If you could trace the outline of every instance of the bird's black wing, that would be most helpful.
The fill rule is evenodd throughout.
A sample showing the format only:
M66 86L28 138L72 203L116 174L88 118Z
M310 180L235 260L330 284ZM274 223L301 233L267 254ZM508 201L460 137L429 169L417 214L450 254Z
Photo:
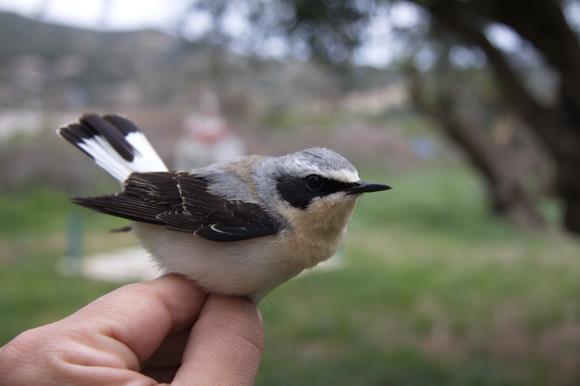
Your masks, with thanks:
M275 234L279 229L279 223L258 204L227 200L208 192L208 182L202 178L185 172L153 172L149 173L133 173L125 182L124 192L108 196L81 198L74 198L73 202L100 212L140 222L161 225L174 231L187 232L212 241L237 241Z

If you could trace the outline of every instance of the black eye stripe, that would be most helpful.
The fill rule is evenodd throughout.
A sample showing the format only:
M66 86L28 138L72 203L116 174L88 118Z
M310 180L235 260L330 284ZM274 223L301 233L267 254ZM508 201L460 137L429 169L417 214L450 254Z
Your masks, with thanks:
M347 189L357 185L357 183L351 183L339 181L322 177L321 177L324 182L321 192L325 194L322 195L327 195L341 191L343 191Z
M288 202L293 206L304 210L316 197L323 197L338 192L346 190L358 184L339 181L316 175L309 175L305 177L286 176L282 176L277 179L277 189L282 199ZM316 190L309 186L309 180L316 176L320 183L320 186L316 185Z
M326 196L330 194L342 191L357 185L356 182L347 182L339 181L324 177L320 176L316 176L320 178L321 184L322 186L319 190L320 193L319 196ZM304 178L308 178L316 174L312 174Z

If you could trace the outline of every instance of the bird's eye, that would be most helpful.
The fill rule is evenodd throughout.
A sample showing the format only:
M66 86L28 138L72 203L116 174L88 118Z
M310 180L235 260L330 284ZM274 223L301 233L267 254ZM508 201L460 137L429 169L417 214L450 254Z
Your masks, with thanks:
M306 183L308 188L312 191L316 191L320 190L323 186L324 182L322 178L318 175L313 174L306 177Z

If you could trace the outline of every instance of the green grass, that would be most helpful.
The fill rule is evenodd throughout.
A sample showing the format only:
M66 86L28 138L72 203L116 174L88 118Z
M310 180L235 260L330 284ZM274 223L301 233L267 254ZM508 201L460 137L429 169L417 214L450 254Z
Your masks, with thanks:
M463 170L431 170L398 175L364 174L369 179L383 181L396 187L390 193L369 195L362 200L353 219L343 252L344 265L336 271L317 271L291 281L273 292L261 305L266 327L266 348L257 385L363 385L494 386L580 385L580 243L552 231L541 235L520 233L487 214L483 195L475 179ZM0 343L6 341L23 329L59 318L114 287L74 277L61 277L55 266L64 244L55 243L49 249L39 245L18 249L10 261L0 266ZM25 237L29 229L46 229L28 219L28 206L23 201L21 209L10 208L16 227L10 230L12 238L3 235L5 243ZM89 249L105 248L101 242L112 237L104 232L111 224L85 213L87 221L98 224L89 226ZM65 215L56 204L45 206L55 227L63 226ZM28 197L33 208L37 197ZM0 205L0 215L8 210Z
M39 187L16 193L6 193L0 194L0 238L5 239L16 239L27 238L34 233L44 235L57 233L66 229L67 221L72 213L79 214L86 219L86 223L89 231L99 231L126 224L123 220L101 215L78 207L70 203L69 194L44 187Z
M4 237L14 237L39 232L43 233L64 227L65 223L65 214L69 207L68 200L64 194L44 188L33 190L9 194L2 194L0 201L0 234Z
M0 344L2 344L23 330L54 321L72 312L100 295L113 289L115 285L89 281L83 278L63 276L58 273L58 261L53 256L35 255L21 261L5 263L0 269Z
M347 265L339 271L313 274L289 283L278 290L263 306L268 333L269 353L265 360L262 385L300 384L282 379L277 383L271 379L282 374L301 374L302 379L321 379L317 384L365 385L370 384L432 385L469 384L495 385L500 384L547 385L549 373L544 374L544 369L569 359L569 342L565 336L556 339L554 353L541 346L541 342L580 322L580 308L577 304L580 294L578 253L572 248L551 257L556 241L538 251L532 246L520 250L509 245L486 247L463 247L460 251L439 241L426 250L418 246L394 245L392 249L383 250L380 243L369 245L368 236L354 235L346 250ZM412 238L393 227L385 243L412 242ZM574 341L572 345L578 360L580 341ZM547 363L546 358L551 355L555 364ZM488 260L485 253L497 255Z

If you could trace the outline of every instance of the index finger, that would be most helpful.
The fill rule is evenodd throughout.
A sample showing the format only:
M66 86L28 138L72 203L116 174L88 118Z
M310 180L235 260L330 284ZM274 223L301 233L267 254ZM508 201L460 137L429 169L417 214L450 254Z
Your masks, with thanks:
M253 303L244 298L209 295L200 316L192 330L184 354L182 364L175 377L173 385L233 385L240 386L253 384L256 376L263 348L263 326L259 312Z
M205 299L205 295L194 282L176 274L170 274L151 281L127 285L101 297L60 322L79 322L84 326L120 341L136 354L140 361L144 361L153 354L168 334L188 328L196 320Z

